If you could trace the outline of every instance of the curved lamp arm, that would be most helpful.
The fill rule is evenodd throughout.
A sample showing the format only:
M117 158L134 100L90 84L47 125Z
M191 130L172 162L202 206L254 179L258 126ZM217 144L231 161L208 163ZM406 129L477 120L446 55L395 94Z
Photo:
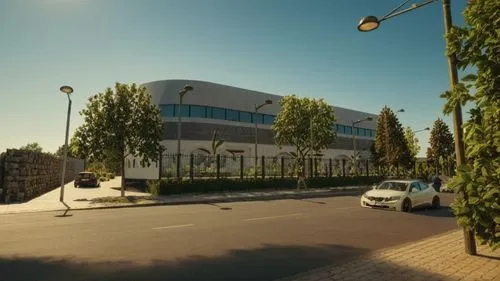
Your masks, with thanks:
M439 0L428 0L424 2L410 5L411 7L401 10L400 9L411 0L406 0L401 4L397 7L392 10L381 18L380 19L374 16L369 16L363 17L360 21L358 25L358 30L362 32L366 32L371 31L377 29L381 22L385 20L405 13L437 1Z

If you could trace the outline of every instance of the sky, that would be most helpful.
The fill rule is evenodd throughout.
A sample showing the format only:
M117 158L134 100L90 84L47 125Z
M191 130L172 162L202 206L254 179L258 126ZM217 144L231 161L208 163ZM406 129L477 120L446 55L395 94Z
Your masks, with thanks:
M53 152L63 144L68 100L59 90L60 85L71 85L74 89L70 128L70 135L83 121L79 113L84 108L89 97L114 86L115 82L138 83L168 79L202 80L280 95L293 95L322 98L332 105L378 114L385 104L395 110L404 108L406 112L398 114L401 124L417 130L430 127L437 118L442 118L453 130L451 117L442 114L444 100L438 96L450 87L446 61L442 9L440 1L383 22L377 30L367 33L358 32L356 27L361 17L369 15L382 16L400 4L402 0L101 0L0 0L0 130L0 151L10 148L17 148L30 142L38 142L46 151ZM463 25L462 11L466 4L466 0L457 0L452 3L453 24ZM419 155L424 155L428 145L429 131L417 133L422 148Z

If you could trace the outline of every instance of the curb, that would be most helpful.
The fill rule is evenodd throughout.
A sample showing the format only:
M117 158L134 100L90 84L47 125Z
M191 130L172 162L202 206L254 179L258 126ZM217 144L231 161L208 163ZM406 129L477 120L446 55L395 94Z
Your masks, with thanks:
M71 211L98 210L96 209L114 209L127 208L142 207L165 206L186 205L205 204L224 203L241 202L264 201L278 200L295 199L320 198L344 196L356 196L360 195L369 188L365 187L351 190L334 190L323 192L315 192L300 194L265 195L250 197L219 198L209 199L189 200L169 202L159 202L130 205L122 205L100 206L84 208L70 208L68 209L64 208L52 210L40 210L18 211L0 213L0 215L6 215L28 213L48 212Z

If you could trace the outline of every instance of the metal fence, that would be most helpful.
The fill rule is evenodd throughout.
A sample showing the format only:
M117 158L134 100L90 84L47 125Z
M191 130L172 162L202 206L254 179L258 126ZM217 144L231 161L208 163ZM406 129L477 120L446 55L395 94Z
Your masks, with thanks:
M295 159L288 157L276 157L262 156L258 157L217 155L199 154L181 155L177 158L177 154L164 154L162 158L160 169L161 178L241 178L287 178L296 177L298 172L298 165ZM357 169L351 159L311 158L305 160L305 173L306 177L330 177L356 175L378 175L378 170L367 160L357 160Z

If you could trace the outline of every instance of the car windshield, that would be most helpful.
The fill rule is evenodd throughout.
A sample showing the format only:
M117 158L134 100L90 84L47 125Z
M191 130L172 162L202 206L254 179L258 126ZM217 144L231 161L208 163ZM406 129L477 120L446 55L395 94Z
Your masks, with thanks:
M93 174L89 173L82 173L78 174L78 177L81 179L88 179L93 178Z
M407 183L403 182L392 182L388 181L390 182L384 182L379 185L376 189L379 190L392 190L401 191L405 191L407 186Z

